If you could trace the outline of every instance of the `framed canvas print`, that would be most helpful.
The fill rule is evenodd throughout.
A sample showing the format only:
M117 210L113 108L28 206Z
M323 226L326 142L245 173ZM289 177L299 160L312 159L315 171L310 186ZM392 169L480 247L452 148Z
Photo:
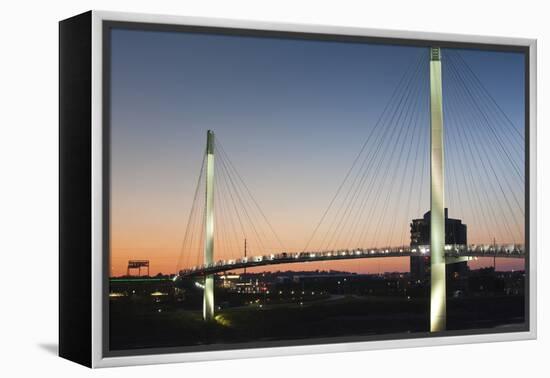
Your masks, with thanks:
M91 11L60 22L60 356L94 367L418 346L536 338L536 108L536 41L524 39L269 23Z

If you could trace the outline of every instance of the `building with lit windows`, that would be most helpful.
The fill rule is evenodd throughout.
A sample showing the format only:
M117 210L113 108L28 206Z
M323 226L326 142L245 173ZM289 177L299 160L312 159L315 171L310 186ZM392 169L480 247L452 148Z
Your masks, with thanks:
M413 219L410 225L410 235L411 239L410 244L411 247L426 246L430 246L430 210L424 214L423 218L417 219ZM448 217L448 209L445 207L445 244L456 244L467 245L467 226L459 219L453 219ZM430 266L430 261L429 256L410 256L410 271L412 280L422 282L429 278ZM453 264L447 266L447 274L451 273L463 274L468 271L467 262L462 262Z

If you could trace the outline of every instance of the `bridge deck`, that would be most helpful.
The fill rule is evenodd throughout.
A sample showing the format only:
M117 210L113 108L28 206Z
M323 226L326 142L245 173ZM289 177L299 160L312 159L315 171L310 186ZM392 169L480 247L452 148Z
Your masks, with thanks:
M425 256L430 256L429 247L425 246L414 248L365 249L363 249L317 252L282 253L249 257L233 260L221 260L209 265L203 265L180 271L178 276L182 278L208 275L226 271L262 266L295 263L344 260L367 258L396 257ZM449 245L445 247L445 255L452 258L463 257L488 257L511 258L524 258L525 254L524 247L515 245L497 246L459 246Z

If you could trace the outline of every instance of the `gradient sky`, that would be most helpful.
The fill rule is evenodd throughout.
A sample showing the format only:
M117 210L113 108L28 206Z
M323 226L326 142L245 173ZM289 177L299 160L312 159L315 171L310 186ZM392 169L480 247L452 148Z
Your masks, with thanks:
M125 274L128 259L150 259L152 274L175 272L204 150L206 130L213 129L287 249L301 251L403 74L427 48L350 43L113 29L112 33L111 114L111 275ZM524 126L524 62L521 54L477 51L460 51L464 58L512 122L522 131ZM387 233L388 221L397 223L395 233L380 236L394 243L408 238L409 219L420 217L428 208L427 176L411 190L418 203L403 212L392 198L380 229ZM456 186L447 193L450 216L462 219L468 226L469 242L487 242L508 237L476 218L476 204L467 202ZM460 124L465 105L453 105L448 118L450 145L447 152L449 180L460 181L461 176L475 170L473 160L463 157L452 145L462 135L460 129L452 129L453 123ZM408 270L408 259L378 259L347 262L297 265L293 269L343 269L364 272ZM399 188L413 187L414 176L427 161L418 159L406 167L404 158L392 168L407 173L401 182L381 189L397 194ZM428 142L429 132L426 113L419 116L419 147ZM509 175L500 155L491 158L499 175ZM502 261L499 267L519 269L523 263ZM522 231L501 242L521 242ZM495 181L475 180L483 187L494 187ZM515 186L516 195L523 201L523 187ZM520 220L519 230L524 221L518 213L508 215ZM388 154L388 168L397 159ZM472 127L477 127L467 117L462 120ZM504 139L516 137L503 131ZM490 137L488 130L477 135ZM506 219L506 214L496 214L497 218ZM412 132L402 140L416 137ZM274 270L290 268L278 266Z

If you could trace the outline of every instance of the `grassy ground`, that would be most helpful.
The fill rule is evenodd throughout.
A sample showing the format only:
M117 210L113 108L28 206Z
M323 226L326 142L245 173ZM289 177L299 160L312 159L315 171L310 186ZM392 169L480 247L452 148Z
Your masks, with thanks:
M220 343L233 343L367 335L400 333L405 332L425 332L428 328L428 303L425 299L390 298L347 296L334 296L322 300L300 303L264 305L255 304L236 308L223 309L217 312L215 321L203 322L201 311L189 311L170 305L158 306L131 301L112 303L110 307L110 336L111 349L124 349L200 345ZM523 322L524 300L518 296L502 297L462 298L448 300L448 330L458 330L496 327Z

